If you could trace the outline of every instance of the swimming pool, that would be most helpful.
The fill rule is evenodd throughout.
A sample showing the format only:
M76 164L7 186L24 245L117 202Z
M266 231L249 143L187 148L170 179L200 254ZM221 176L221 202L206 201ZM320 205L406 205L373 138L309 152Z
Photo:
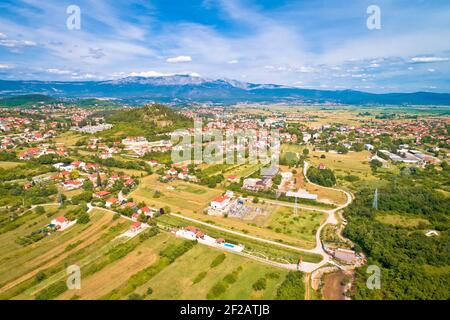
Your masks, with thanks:
M228 243L224 243L223 245L230 248L235 248L236 246L232 244Z

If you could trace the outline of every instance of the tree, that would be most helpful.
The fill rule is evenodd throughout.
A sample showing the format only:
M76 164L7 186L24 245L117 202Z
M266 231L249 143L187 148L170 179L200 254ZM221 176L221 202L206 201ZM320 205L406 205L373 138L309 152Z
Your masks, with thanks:
M101 187L102 185L102 183L101 178L99 173L97 173L97 179L96 184L97 182L97 187Z
M141 213L138 218L138 222L139 221L144 223L147 222L148 218L147 217L144 213Z
M77 220L78 223L82 224L86 224L90 222L90 219L89 214L85 213L82 213Z
M331 187L336 184L336 178L332 170L328 169L324 169L320 170L317 168L313 167L309 169L308 168L307 176L310 181L317 184L327 187Z
M41 215L45 213L45 211L44 207L40 206L37 206L35 209L36 214L37 214Z
M143 297L140 295L136 293L133 293L128 296L128 300L143 300Z
M70 173L70 177L71 179L75 179L79 178L80 175L79 172L80 171L74 170Z
M41 282L42 281L46 278L46 274L42 271L40 271L36 274L35 278L37 282Z
M93 190L94 186L92 182L89 180L88 180L84 182L83 185L83 189L86 190Z
M267 281L265 277L258 279L252 286L252 287L255 291L259 291L267 289L266 288Z
M309 150L310 149L306 148L305 149L304 148L302 152L304 156L308 156L309 154Z

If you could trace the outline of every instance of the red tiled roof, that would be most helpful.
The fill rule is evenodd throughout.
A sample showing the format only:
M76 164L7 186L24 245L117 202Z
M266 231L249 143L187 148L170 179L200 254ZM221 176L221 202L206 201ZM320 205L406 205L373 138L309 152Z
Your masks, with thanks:
M217 202L221 203L229 199L228 196L224 195L225 196L219 195L221 196L218 196L211 201L213 202Z
M141 226L141 222L137 221L132 224L132 228L139 228Z
M98 191L100 192L96 192L95 195L103 197L104 196L108 195L110 192L106 191Z

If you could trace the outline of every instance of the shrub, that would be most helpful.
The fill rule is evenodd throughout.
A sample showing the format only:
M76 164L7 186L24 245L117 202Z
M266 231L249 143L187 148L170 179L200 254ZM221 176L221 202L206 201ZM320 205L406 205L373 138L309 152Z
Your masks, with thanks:
M222 254L218 255L211 263L210 267L213 268L219 265L225 260L226 256L223 252Z
M257 291L265 290L266 289L267 281L265 277L258 279L252 286L253 289Z
M143 297L140 295L136 293L133 293L128 296L128 300L143 300Z
M40 206L38 206L35 208L35 212L40 215L45 213L45 211L44 207Z
M194 284L198 283L204 279L207 274L207 272L202 272L200 273L194 278L193 283Z
M283 282L280 286L277 291L276 299L283 300L304 300L305 289L303 283L303 274L299 272L294 271L290 271Z
M84 214L81 214L79 218L77 220L78 223L82 224L86 224L90 222L90 218L88 214L86 213L82 213Z
M57 282L42 290L38 292L36 296L35 295L36 300L49 300L55 298L59 295L65 292L67 289L66 281L61 281Z
M221 295L225 292L227 288L226 284L222 282L218 282L211 288L207 296L208 299L219 297Z
M44 272L40 271L36 274L35 278L37 282L41 282L42 281L46 278L46 274Z

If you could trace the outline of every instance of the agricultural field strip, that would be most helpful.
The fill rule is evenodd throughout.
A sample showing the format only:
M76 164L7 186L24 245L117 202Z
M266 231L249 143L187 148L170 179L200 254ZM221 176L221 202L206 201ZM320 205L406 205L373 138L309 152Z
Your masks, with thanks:
M0 289L0 293L5 291L22 282L27 280L35 275L40 271L49 267L51 267L57 264L66 258L71 252L65 252L67 244L65 243L60 245L56 248L34 259L33 258L33 262L38 262L39 267L19 277L8 283ZM102 234L97 231L101 230L103 224L98 224L95 228L91 229L87 233L83 233L72 239L71 240L71 244L79 240L89 239L89 241L83 241L77 249L81 249L96 241ZM105 215L100 221L108 219Z

